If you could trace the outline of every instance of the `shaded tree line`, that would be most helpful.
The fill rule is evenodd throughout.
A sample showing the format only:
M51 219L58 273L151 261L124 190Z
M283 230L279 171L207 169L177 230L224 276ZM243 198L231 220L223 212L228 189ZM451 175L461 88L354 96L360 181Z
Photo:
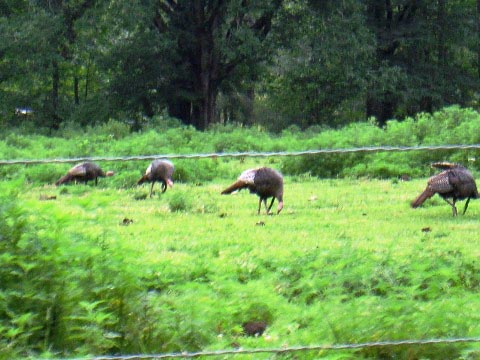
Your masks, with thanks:
M16 1L0 0L0 30L3 40L0 44L0 125L7 127L26 121L45 128L56 129L66 123L93 125L113 118L132 121L136 128L156 115L168 115L202 130L215 123L259 124L271 130L280 130L291 125L306 127L314 125L337 126L375 116L380 126L392 118L401 118L421 112L430 112L450 104L477 106L480 80L480 0L315 0L135 0L130 2L85 0L56 0ZM28 107L34 110L32 119L26 120L14 114L17 107Z

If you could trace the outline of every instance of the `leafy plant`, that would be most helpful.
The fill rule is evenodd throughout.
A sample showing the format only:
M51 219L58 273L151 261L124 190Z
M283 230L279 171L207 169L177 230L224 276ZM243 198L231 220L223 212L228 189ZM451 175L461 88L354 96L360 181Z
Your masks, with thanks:
M184 212L190 210L191 206L191 202L187 194L179 192L177 192L170 196L169 200L169 205L170 211L175 212Z

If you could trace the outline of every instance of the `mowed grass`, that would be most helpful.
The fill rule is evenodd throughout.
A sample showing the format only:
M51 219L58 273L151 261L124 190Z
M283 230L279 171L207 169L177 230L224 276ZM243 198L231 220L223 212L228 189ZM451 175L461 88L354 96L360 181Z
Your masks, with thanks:
M103 253L121 254L125 268L117 269L119 274L127 270L137 282L138 296L149 310L149 321L160 329L170 323L185 334L185 345L172 346L181 350L273 347L394 340L480 336L480 263L480 242L479 237L480 201L472 200L466 214L453 218L450 206L437 196L427 201L422 208L412 209L409 203L426 187L426 179L412 181L351 179L343 180L324 180L306 177L285 178L284 209L280 215L257 215L258 198L245 191L226 196L219 194L230 182L224 180L198 185L178 183L162 195L157 183L153 199L148 197L149 185L128 189L108 188L108 179L101 179L98 187L81 185L30 187L19 193L20 201L30 209L30 220L46 223L53 218L59 226L41 230L56 232L70 238L73 244L79 238L95 239ZM404 358L431 357L440 350L438 346L342 352L347 358L389 356ZM242 336L241 324L250 320L265 320L269 325L261 337ZM479 344L445 346L441 353L457 357L461 354L479 355ZM301 353L300 358L337 357L338 352ZM157 352L171 349L155 331L151 343L158 341ZM56 196L55 200L42 200L46 196ZM462 201L458 206L459 214L464 209Z

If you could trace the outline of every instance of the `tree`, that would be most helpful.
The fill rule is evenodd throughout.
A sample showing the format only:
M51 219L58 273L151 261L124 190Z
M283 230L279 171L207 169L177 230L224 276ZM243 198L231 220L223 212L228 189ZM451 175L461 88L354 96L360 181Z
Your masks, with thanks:
M51 125L54 129L58 129L62 119L59 113L59 98L60 76L59 61L60 59L66 62L71 66L76 67L72 64L73 54L73 47L75 44L77 36L75 29L75 22L81 18L87 9L91 7L95 4L95 0L80 0L72 2L66 2L58 0L56 1L38 1L38 5L48 14L52 15L58 19L61 33L57 41L57 45L53 53L59 55L52 58L52 84L51 107L51 114L53 121ZM73 92L75 105L79 105L79 80L75 71L74 73Z
M471 37L465 35L474 32L472 14L473 1L468 3L444 0L438 0L434 2L426 2L415 0L367 0L366 16L369 29L376 35L376 56L369 79L368 94L366 101L366 116L375 116L381 126L388 120L396 116L401 117L423 111L430 112L442 106L455 103L464 104L478 84L472 81L473 62L461 54L473 53L475 47L469 44Z
M269 106L283 114L283 126L293 123L304 126L318 124L334 126L365 117L375 117L381 127L394 117L401 118L422 111L431 112L445 105L457 103L463 105L474 99L480 83L478 77L479 49L475 34L475 7L477 3L473 1L439 0L432 2L413 0L389 0L295 1L288 1L288 15L281 22L293 41L282 49L269 78L265 82L264 92Z
M5 74L3 91L0 92L0 96L13 99L20 104L27 102L34 107L36 112L44 115L36 117L42 124L54 129L58 128L65 115L65 106L61 107L61 99L73 98L73 103L79 105L79 82L77 71L75 48L77 36L75 28L75 24L84 14L86 10L94 5L94 0L84 0L71 2L55 1L39 1L33 2L29 5L19 2L25 6L6 8L2 23L4 39L0 52L4 54L1 66L8 68L14 67L16 71L10 71ZM61 87L69 83L65 78L67 73L73 73L74 79L72 89L60 95Z
M301 126L322 125L334 126L341 125L345 119L350 122L351 110L365 95L367 73L374 55L374 39L372 33L366 28L362 6L356 1L345 0L340 2L334 1L311 2L293 1L286 8L280 25L285 32L282 36L291 40L288 44L282 44L280 55L276 60L266 81L264 91L269 100L271 108L280 112L285 118L283 126L293 123ZM345 115L333 116L335 114L345 113Z
M3 72L0 94L7 113L12 114L15 106L32 106L36 112L42 109L48 97L48 85L51 81L51 66L53 62L57 61L55 49L61 36L61 32L58 19L49 15L42 11L31 12L26 7L3 19L2 26L3 41L0 46L2 55L2 68L7 71Z
M222 0L213 1L201 0L168 0L160 2L154 20L159 36L168 38L173 47L167 60L180 70L169 75L169 83L173 90L168 100L168 108L171 114L200 129L204 129L215 121L217 97L221 88L228 85L235 86L234 82L240 78L244 80L253 77L259 65L271 57L273 50L268 42L273 20L283 0L266 1Z
M138 119L167 111L187 124L203 129L222 118L249 124L257 121L277 130L294 123L304 128L311 125L337 126L366 117L374 116L382 127L392 117L400 118L422 111L432 111L449 104L469 105L476 101L480 82L480 0L321 0L134 0L130 1L60 0L2 1L0 8L0 110L3 119L14 120L13 109L17 106L32 106L36 112L37 124L57 129L63 121L73 121L83 126L113 117Z
M137 117L140 113L149 117L160 112L166 108L171 116L177 117L187 124L202 130L218 119L217 100L220 91L231 92L253 83L262 63L269 60L274 52L270 37L272 22L283 0L270 1L220 0L215 1L199 0L164 0L120 3L112 1L105 17L109 29L102 45L108 50L102 54L102 70L112 75L109 81L111 97L118 109Z

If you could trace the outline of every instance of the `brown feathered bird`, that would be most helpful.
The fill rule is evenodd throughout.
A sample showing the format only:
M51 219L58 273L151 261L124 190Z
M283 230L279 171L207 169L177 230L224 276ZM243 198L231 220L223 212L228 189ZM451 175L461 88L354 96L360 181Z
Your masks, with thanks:
M438 193L446 202L452 206L453 216L457 216L457 209L455 205L457 201L467 199L463 212L465 215L470 199L480 198L475 181L471 173L466 168L461 165L447 162L440 162L438 163L433 163L432 167L438 168L443 170L442 172L429 178L426 189L412 202L411 206L415 208L423 204L424 201ZM452 202L448 200L452 198Z
M95 180L95 185L99 184L98 183L98 177L114 176L114 172L110 171L104 172L97 164L90 162L85 162L76 165L69 170L67 174L56 181L55 185L59 185L68 183L72 181L79 182L84 182L86 185L89 180Z
M173 187L173 183L172 178L174 171L174 167L173 163L167 160L154 160L148 167L144 175L138 180L137 184L140 185L146 182L151 182L150 197L152 197L154 184L156 182L161 182L162 193L166 192L167 186Z
M262 200L264 204L268 215L276 198L278 201L277 214L280 213L283 207L283 176L277 171L273 169L265 167L262 168L250 169L243 172L238 178L236 182L221 192L221 194L230 194L236 190L249 189L251 193L256 193L259 197L258 215L260 213ZM272 199L269 206L267 208L267 199L271 197Z
M261 336L265 331L267 327L267 323L264 321L249 321L242 324L243 331L245 335L250 336Z

